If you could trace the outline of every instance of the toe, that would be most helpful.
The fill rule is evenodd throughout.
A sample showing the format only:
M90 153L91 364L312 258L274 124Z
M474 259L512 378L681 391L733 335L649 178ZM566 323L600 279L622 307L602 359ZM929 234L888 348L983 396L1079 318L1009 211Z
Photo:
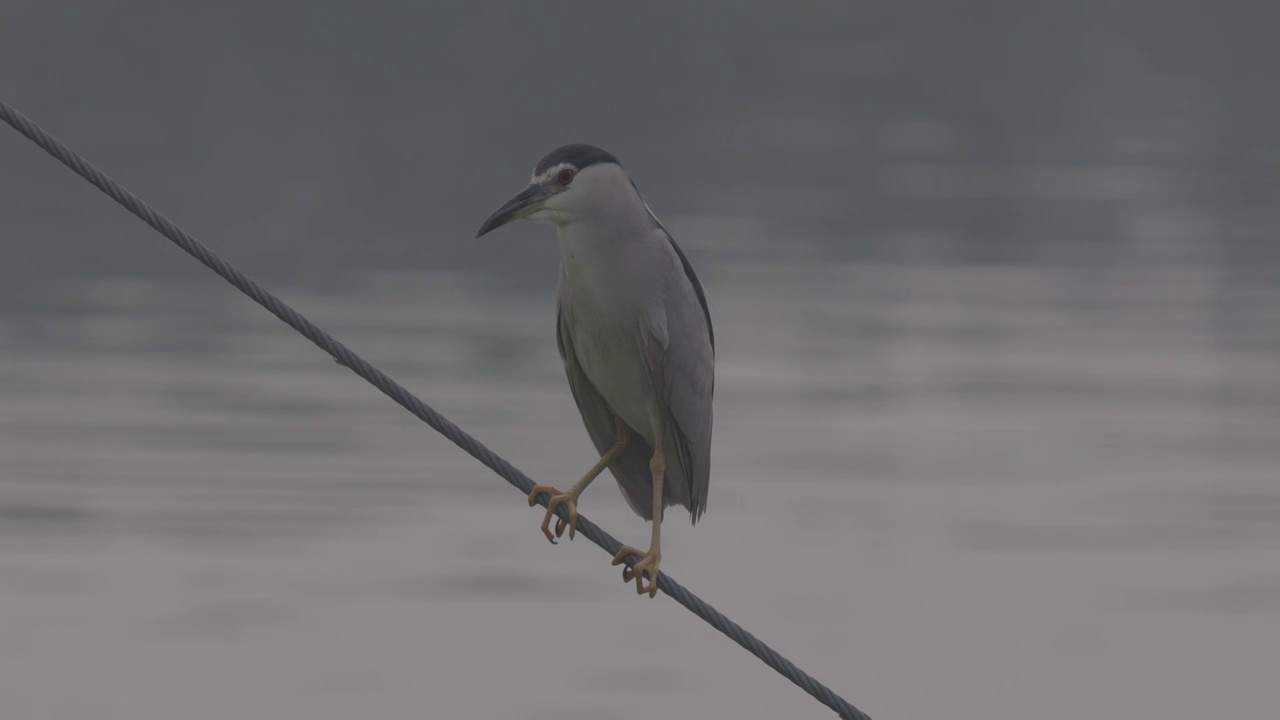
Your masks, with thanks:
M569 518L567 525L568 526L569 538L572 542L576 533L576 527L578 520L578 514L576 508L576 504L571 502L566 508ZM562 530L556 534L559 535Z
M540 494L544 494L548 495L549 499L561 494L559 490L553 486L535 485L531 490L528 496L528 502L531 507L539 503L537 499Z
M552 544L557 544L555 537L550 528L550 516L548 516L544 521L540 528L548 540Z
M647 569L636 576L636 588L637 594L648 594L652 597L657 594L657 583L656 578L649 573L653 572Z
M570 541L574 538L576 531L577 515L576 504L569 495L556 495L548 502L547 513L548 524L558 507L564 506L568 517L568 522L557 516L556 520L555 537L561 537L568 528Z
M644 553L633 547L628 545L623 545L615 555L610 565L616 566L624 563L627 556L632 555L643 558ZM625 569L629 571L629 568Z
M658 562L654 556L646 554L632 568L624 568L623 575L624 582L635 581L637 594L649 594L650 598L656 596L657 588Z
M552 519L554 518L553 511L549 509L544 515L540 528L548 540L553 544L557 544L551 528Z

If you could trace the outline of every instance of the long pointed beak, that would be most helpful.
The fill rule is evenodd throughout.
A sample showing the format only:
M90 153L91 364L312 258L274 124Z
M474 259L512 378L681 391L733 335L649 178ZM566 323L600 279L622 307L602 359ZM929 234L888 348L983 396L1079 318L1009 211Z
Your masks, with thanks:
M546 199L555 192L550 188L541 184L528 186L505 203L484 222L478 231L476 237L478 238L514 220L523 218L536 211Z

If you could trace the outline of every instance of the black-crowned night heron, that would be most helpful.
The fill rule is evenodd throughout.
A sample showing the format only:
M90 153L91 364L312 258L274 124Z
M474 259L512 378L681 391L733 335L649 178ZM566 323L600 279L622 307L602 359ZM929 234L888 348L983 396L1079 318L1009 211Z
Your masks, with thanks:
M577 144L557 148L536 165L529 185L494 212L479 229L477 238L517 218L549 222L556 226L561 258L556 337L574 399L601 459L567 492L538 484L528 496L531 507L542 492L550 496L541 531L554 543L550 523L557 506L566 507L570 540L576 531L577 501L584 489L608 466L633 511L653 523L649 552L624 545L612 562L618 566L629 553L642 557L632 570L624 570L624 581L635 580L638 593L656 595L663 508L683 504L695 524L707 506L714 378L714 337L704 291L690 263L641 196L633 181L614 156L591 145ZM567 523L557 518L555 537L562 536Z

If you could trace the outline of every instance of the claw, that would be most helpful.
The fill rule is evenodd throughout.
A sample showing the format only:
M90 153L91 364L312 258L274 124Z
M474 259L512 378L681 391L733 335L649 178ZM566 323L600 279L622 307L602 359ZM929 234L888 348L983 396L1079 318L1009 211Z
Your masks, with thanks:
M557 518L555 536L561 537L567 525L570 541L575 538L578 513L577 513L575 499L569 494L560 494L552 497L548 503L547 512L543 524L544 531L549 533L548 526L557 508L564 505L569 517L567 524L563 519Z
M657 579L661 557L660 553L655 551L643 552L631 546L623 545L614 557L611 564L615 566L624 563L626 555L635 555L642 558L631 567L623 567L623 582L635 581L637 594L648 594L651 598L656 596L658 589Z
M551 486L535 485L528 496L528 500L531 507L537 504L537 495L546 493L549 497L547 505L547 510L540 528L551 544L556 544L556 538L562 537L567 527L570 541L574 539L576 532L577 517L576 498L571 494L563 493L556 488ZM562 505L564 506L569 516L568 523L555 515L556 509ZM550 524L553 517L557 520L554 535L551 529Z

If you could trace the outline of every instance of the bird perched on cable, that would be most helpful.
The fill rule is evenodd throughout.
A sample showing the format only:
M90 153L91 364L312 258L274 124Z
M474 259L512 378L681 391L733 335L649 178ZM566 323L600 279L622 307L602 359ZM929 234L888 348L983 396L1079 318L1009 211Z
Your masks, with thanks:
M695 524L707 507L714 379L714 336L704 290L688 260L640 194L632 179L612 154L587 144L570 144L554 150L537 164L528 186L505 203L481 225L477 238L518 218L555 224L561 258L556 329L558 346L575 401L600 459L568 492L537 484L528 497L532 507L541 493L550 498L541 529L554 544L550 523L557 507L564 506L570 520L556 520L555 537L560 537L567 526L571 540L576 530L577 503L583 490L607 467L615 477L627 502L638 515L654 523L648 552L624 545L612 561L615 566L632 554L642 558L622 576L635 581L638 594L657 595L661 526L665 506L683 505Z

